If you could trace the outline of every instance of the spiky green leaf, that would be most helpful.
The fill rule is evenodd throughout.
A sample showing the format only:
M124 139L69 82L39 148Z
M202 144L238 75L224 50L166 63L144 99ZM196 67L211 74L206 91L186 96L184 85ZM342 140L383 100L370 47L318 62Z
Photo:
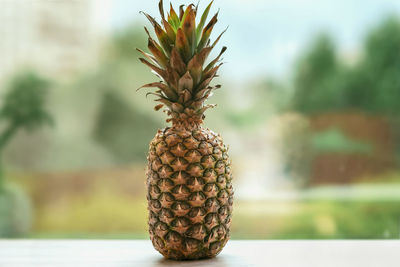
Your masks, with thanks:
M181 26L186 36L190 46L190 51L192 56L193 55L196 47L197 47L196 35L195 30L196 30L195 21L195 16L194 11L192 7L192 5L190 5L185 13L187 15L184 15L184 19L181 23Z
M177 31L176 41L175 45L179 52L181 56L185 63L187 63L191 56L189 43L185 34L182 28L179 28Z
M184 11L185 13L184 6L186 5L180 5L179 10L179 19L181 22L184 16Z
M162 22L165 30L170 40L175 40L176 38L176 30L174 30L172 26L164 19L163 18Z
M224 53L227 49L228 48L224 46L221 51L219 55L214 60L210 62L206 68L204 70L205 73L212 69L216 63L220 60L220 58Z
M135 49L142 54L144 56L150 61L154 63L155 64L159 65L159 63L158 63L156 58L153 55L149 54L138 48Z
M148 43L148 47L150 51L156 59L159 65L163 67L166 67L168 63L168 59L163 50L153 39L149 39Z
M172 3L170 6L170 13L168 17L168 21L170 24L175 30L175 31L179 28L180 24L180 20L172 6Z
M159 11L161 16L163 20L165 20L164 9L163 4L163 0L160 0L159 3Z
M160 89L165 95L167 98L174 101L177 100L178 96L175 91L163 83L159 82L154 82L156 83L151 83L144 85L136 90L139 90L143 88L149 88L156 87Z
M207 6L207 7L203 13L201 17L201 19L199 25L197 26L196 33L196 39L199 40L200 40L201 35L203 30L203 28L207 19L210 9L214 1L214 0Z
M158 39L165 52L168 56L170 55L173 43L173 40L170 40L167 34L161 27L159 24L156 24L156 26L154 28Z
M183 75L186 71L186 64L185 64L176 48L174 47L172 50L170 60L170 66L174 69L178 71L179 75Z
M139 58L140 61L144 64L151 68L156 74L162 78L164 78L166 76L166 72L162 69L149 62L143 58Z
M180 16L180 27L182 27L184 22L186 19L186 18L191 11L192 9L193 11L193 4L189 4L191 5L187 6L186 10L184 11L183 15Z
M223 35L228 29L230 27L227 27L218 37L214 42L211 47L214 48L220 39Z
M210 70L204 74L203 79L203 81L205 81L209 79L211 79L215 77L217 72L221 65L223 65L223 63L220 63L220 64Z
M170 87L172 87L176 89L178 88L178 84L180 77L180 76L177 71L169 66L167 66L166 73L166 79L165 79L167 83L168 83Z
M153 17L146 13L142 11L139 12L144 15L145 15L148 20L149 20L153 27L157 26L155 25L159 25L158 23Z
M199 52L201 53L195 54L195 55L190 61L188 64L188 69L193 78L194 82L194 84L198 84L201 78L203 71L203 66L208 56L212 49L211 47L206 47Z
M214 25L217 23L218 19L217 20L218 14L218 13L214 15L214 16L203 30L200 41L197 48L197 51L199 51L204 48L209 41L209 38L213 29Z

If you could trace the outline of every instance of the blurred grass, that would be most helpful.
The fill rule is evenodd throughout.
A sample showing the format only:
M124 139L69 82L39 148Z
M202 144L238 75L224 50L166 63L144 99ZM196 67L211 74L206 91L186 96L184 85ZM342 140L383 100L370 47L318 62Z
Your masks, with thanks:
M236 201L232 230L232 239L398 239L400 235L399 229L400 225L400 211L398 202L359 202L333 201L329 202L311 201L299 203L293 202L276 202L272 201L254 202L248 202ZM111 212L107 210L92 210L83 221L73 211L63 223L54 224L47 229L43 223L41 229L37 229L27 237L48 239L56 238L119 239L148 239L146 219L147 213L134 216L134 208L144 203L140 201L135 202L129 202L124 205L131 214L129 217L122 209ZM102 212L101 216L91 216L92 212ZM47 215L51 217L57 217L56 213ZM47 219L47 224L52 221ZM98 220L103 217L103 221Z
M124 169L102 170L88 172L63 174L62 176L46 175L34 176L14 175L13 181L23 185L33 200L34 210L34 226L27 238L42 238L46 239L59 238L116 239L148 239L144 176L142 166L137 166ZM385 238L396 239L400 238L400 198L389 198L385 201L377 199L344 200L339 198L325 198L317 192L333 191L335 187L329 187L309 189L313 198L302 197L290 200L271 200L249 201L237 199L235 203L231 235L233 239L381 239ZM387 178L397 186L400 179L400 173L390 173ZM362 185L353 185L354 195L358 189L364 190ZM385 182L384 177L380 177L381 181ZM29 182L36 179L35 183Z

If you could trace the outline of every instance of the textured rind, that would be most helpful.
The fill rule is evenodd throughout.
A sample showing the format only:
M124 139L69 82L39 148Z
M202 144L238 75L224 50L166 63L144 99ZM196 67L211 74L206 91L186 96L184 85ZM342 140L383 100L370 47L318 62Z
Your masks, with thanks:
M149 221L149 232L154 248L167 258L176 260L210 258L216 256L223 248L229 239L233 200L232 177L229 157L227 153L227 149L220 136L208 129L200 127L193 130L170 128L160 129L150 144L148 159L147 178Z

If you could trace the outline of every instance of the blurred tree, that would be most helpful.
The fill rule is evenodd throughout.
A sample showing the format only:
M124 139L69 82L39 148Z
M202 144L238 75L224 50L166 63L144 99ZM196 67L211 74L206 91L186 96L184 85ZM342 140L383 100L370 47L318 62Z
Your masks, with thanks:
M311 113L344 109L356 109L368 112L390 115L397 114L400 110L398 103L400 96L400 52L400 22L398 18L392 16L383 21L378 27L371 31L366 39L363 56L354 67L349 67L337 60L333 41L326 35L322 34L317 37L311 47L300 60L295 73L293 105L294 109L306 113Z
M131 25L118 31L113 37L110 43L105 47L103 57L98 69L94 76L87 79L87 87L90 87L95 94L102 94L98 98L100 102L97 106L97 117L92 131L92 136L97 143L106 148L112 157L114 164L126 164L135 161L141 162L145 160L145 156L147 152L149 139L154 135L154 131L161 126L159 121L153 118L151 114L141 111L147 108L152 109L154 105L149 101L143 101L141 96L136 96L135 89L147 82L146 79L151 77L152 74L141 67L135 47L143 47L146 43L146 37L142 30L135 25Z
M114 35L109 43L103 48L101 61L95 73L88 77L85 77L86 84L84 86L93 88L94 92L99 92L99 89L106 90L109 88L113 88L114 92L121 94L125 94L133 89L138 88L147 77L151 77L148 71L143 70L138 59L139 53L134 49L137 47L142 47L146 42L146 37L139 28L133 25L120 30Z
M0 121L2 129L0 133L0 191L3 178L2 165L2 155L6 146L21 128L31 132L47 124L53 123L50 115L46 110L44 106L49 82L32 72L25 72L17 75L12 79L9 89L5 96L1 107L0 108Z
M368 101L364 101L364 109L370 110L375 112L387 114L398 114L400 107L398 101L400 98L400 22L397 17L392 16L383 21L379 26L370 33L366 41L365 48L365 58L358 67L362 74L362 79L366 81L363 85L365 93L359 95L368 95ZM361 91L359 87L357 91Z
M325 34L320 34L314 41L310 49L300 60L297 67L294 84L295 88L294 101L294 109L307 113L314 112L324 108L336 105L337 98L332 81L334 74L338 72L338 66L335 51L335 47L331 38Z
M94 132L94 138L111 152L115 157L117 162L124 164L129 163L134 160L141 161L145 161L145 155L147 152L149 139L153 136L154 132L160 125L148 115L133 108L121 98L118 94L113 91L107 91L104 95Z
M124 30L119 31L115 34L111 43L111 47L109 56L113 58L122 59L130 61L132 60L135 64L138 62L137 56L135 48L139 47L143 47L147 40L142 28L133 26L122 29Z
M384 116L390 120L393 133L395 137L393 146L400 152L400 123L398 117L400 110L399 100L400 94L400 21L397 16L389 16L368 34L365 40L361 58L352 66L346 65L346 62L337 60L334 45L331 39L325 35L318 36L311 47L300 60L295 73L293 104L295 110L308 114L322 113L332 111L344 111L357 110L366 113L372 113Z
M391 121L395 138L395 148L397 153L398 163L400 165L400 120L398 115L400 111L399 101L400 97L400 19L394 15L385 20L368 35L365 46L365 58L359 68L363 74L361 79L365 81L358 89L360 92L364 89L364 94L367 95L364 107L375 112L388 115Z
M0 109L0 121L2 129L0 133L0 236L4 236L8 237L20 234L27 231L29 228L31 215L30 206L30 202L23 192L17 188L4 183L4 175L2 161L2 156L7 145L20 129L24 129L28 131L32 131L44 125L52 122L51 116L44 107L47 90L49 82L41 78L34 73L30 72L24 72L15 76L10 83L9 89L5 96Z

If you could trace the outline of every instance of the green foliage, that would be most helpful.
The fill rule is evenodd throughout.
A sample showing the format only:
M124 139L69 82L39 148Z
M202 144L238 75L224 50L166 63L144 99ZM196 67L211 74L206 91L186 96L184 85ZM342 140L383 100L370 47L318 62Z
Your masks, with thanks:
M358 68L364 69L363 76L368 82L364 87L370 94L370 106L365 106L376 112L390 114L400 112L400 105L398 105L398 99L400 99L400 21L395 17L390 17L370 33L366 41L365 50L365 59Z
M104 94L99 114L94 132L94 136L97 141L108 149L115 157L119 163L129 163L133 160L144 161L148 148L148 143L158 127L158 123L152 119L149 115L143 113L133 108L128 104L117 94L111 91Z
M338 129L333 128L322 132L314 133L312 136L312 148L317 152L334 152L357 153L370 153L374 150L372 144L358 140L351 139Z
M109 49L110 52L106 58L107 60L128 61L135 62L133 63L137 64L137 55L135 48L143 46L146 42L146 36L141 28L136 27L128 27L121 30L117 32L114 36Z
M31 204L28 197L18 187L8 184L4 186L4 187L0 194L0 237L15 237L27 234L30 229L32 217Z
M159 125L151 116L143 111L147 107L151 108L153 104L130 97L127 100L127 95L136 97L135 90L148 78L153 76L142 68L137 58L137 53L134 48L142 46L146 43L146 37L142 29L133 25L120 30L116 33L109 45L102 62L94 76L87 80L87 86L93 87L93 90L100 94L101 103L98 107L97 116L92 133L93 137L97 143L106 148L117 164L126 164L134 161L145 162L149 142L154 135Z
M0 109L0 121L2 128L0 135L0 191L4 185L3 184L3 172L1 160L1 154L6 146L19 129L24 129L31 131L51 122L51 117L44 107L47 90L49 83L32 72L24 72L16 75L12 80L9 86L9 89L5 96Z
M365 46L366 58L365 62L369 64L368 68L372 67L376 68L374 72L378 77L381 74L385 74L386 70L394 68L399 68L400 60L400 55L398 52L400 45L400 23L397 17L392 16L383 21L381 24L368 35Z
M295 109L306 113L322 112L343 109L354 109L381 114L397 114L400 110L398 103L400 96L400 21L395 17L389 17L370 33L366 39L363 56L355 66L349 68L342 62L337 61L333 42L326 35L318 36L311 48L300 61L295 76L295 91L293 103Z
M322 34L317 37L309 50L306 54L300 61L295 76L295 88L294 105L295 109L305 112L314 112L326 107L327 102L331 102L330 105L334 105L332 95L334 93L334 89L332 85L332 76L336 73L338 69L335 52L335 48L333 42L330 37L324 34Z
M298 214L291 217L291 220L285 223L281 232L274 237L281 239L377 239L397 239L399 235L398 220L400 213L398 206L398 202L375 202L341 201L310 201L303 204L303 209Z
M0 121L3 128L0 137L0 237L12 237L24 234L29 230L31 223L31 208L29 199L19 189L8 184L4 183L3 167L1 161L1 154L8 143L15 135L19 129L23 129L31 131L51 122L51 117L44 107L47 90L49 83L35 74L30 72L25 72L15 76L10 83L8 91L5 96L0 109Z
M33 73L28 72L26 73L22 73L15 76L11 83L8 91L4 98L3 105L0 110L0 117L3 121L7 121L9 125L14 125L19 128L24 128L27 130L35 130L35 129L51 122L51 116L45 109L45 101L49 84L50 83Z

